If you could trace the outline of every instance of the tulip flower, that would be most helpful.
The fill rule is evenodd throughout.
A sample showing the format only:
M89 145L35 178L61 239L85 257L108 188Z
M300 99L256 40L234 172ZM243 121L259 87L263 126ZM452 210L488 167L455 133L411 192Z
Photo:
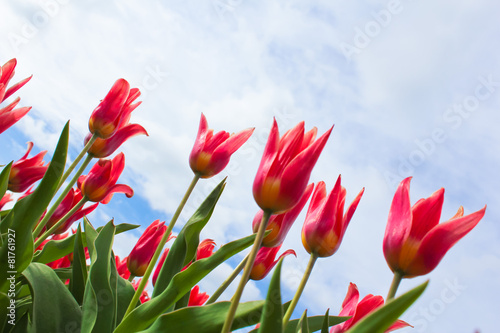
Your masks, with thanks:
M203 178L209 178L219 173L226 167L230 160L231 155L243 145L253 133L254 128L244 130L237 134L229 134L228 132L222 131L215 134L213 130L208 128L208 124L206 118L202 112L200 121L198 133L192 150L189 159L190 166L193 172Z
M89 122L89 129L92 134L96 134L100 139L107 139L114 135L119 128L125 126L122 124L127 124L131 113L141 102L132 104L140 94L139 90L136 88L130 89L129 83L123 79L119 79L114 84L106 96L92 113Z
M394 196L390 210L383 243L384 254L387 262L392 271L406 278L424 275L432 271L439 263L446 253L452 246L473 229L484 216L486 207L468 215L464 216L463 206L459 208L457 214L445 222L439 223L444 197L444 189L442 188L433 193L429 198L419 200L411 208L409 193L411 177L403 180L399 185Z
M33 143L28 141L28 149L24 156L20 159L12 164L9 178L8 189L13 192L23 192L27 189L34 183L43 177L48 167L48 163L44 165L43 158L47 151L43 151L31 158L27 158L33 147Z
M206 239L202 241L199 244L197 249L196 260L199 260L210 257L213 253L214 248L216 244L212 239Z
M167 228L164 222L160 222L159 220L155 220L152 224L148 226L128 256L127 263L128 270L135 276L143 276L150 262L157 247Z
M146 302L150 300L150 296L148 294L146 290L143 290L139 299L141 303L141 304ZM142 279L138 279L138 281L135 281L131 282L132 285L135 290L139 287L141 280ZM147 281L146 284L147 286Z
M129 198L133 196L133 191L130 186L116 183L124 168L124 157L123 153L118 153L112 160L100 159L91 169L87 175L83 175L78 178L78 186L85 198L94 202L100 202L103 204L108 204L115 192L124 193Z
M344 214L344 206L346 194L345 188L341 186L341 177L339 176L333 189L327 198L325 182L318 183L313 195L302 230L302 242L305 248L308 253L313 253L319 257L327 257L333 255L338 249L342 241L344 234L362 196L364 192L364 188L355 198Z
M127 260L128 258L126 257L121 260L120 260L119 256L115 256L115 259L117 271L120 276L125 279L128 279L130 276L130 272L127 267Z
M6 193L0 200L0 210L2 210L3 206L8 203L8 202L13 201L12 196L10 193Z
M16 59L10 59L7 63L0 67L0 103L7 99L31 79L31 76L13 85L7 89L8 85L14 74L17 63ZM23 107L16 109L15 108L21 99L18 97L8 105L0 109L0 134L10 127L30 111L31 107Z
M290 249L286 251L282 254L275 260L277 254L281 247L281 245L277 246L272 248L265 247L261 247L258 252L251 271L250 275L250 279L255 280L260 280L266 277L273 267L278 263L280 259L290 254L296 255L295 251Z
M342 304L342 309L339 314L339 316L350 316L351 318L346 321L331 328L330 333L343 333L347 331L363 318L384 304L384 300L382 296L375 296L371 294L367 295L359 302L359 292L356 285L354 283L350 283L347 294ZM398 320L388 328L385 332L390 332L402 328L412 326L402 320Z
M116 151L125 141L134 136L142 134L148 135L147 131L139 124L129 124L130 114L133 109L131 108L126 108L127 114L121 117L115 133L107 139L97 138L87 152L94 157L101 158L107 157ZM136 98L141 94L137 88L132 88L128 94ZM93 135L89 133L84 140L84 144L86 145ZM133 107L134 109L142 102L138 102Z
M188 306L201 306L209 299L209 295L205 292L201 293L199 291L199 286L197 285L195 286L194 286L190 293L188 304Z
M53 226L63 217L74 207L79 203L83 196L79 189L75 190L72 188L65 197L49 219L46 225L47 230ZM98 202L92 205L85 208L82 207L79 209L70 217L54 231L55 234L59 234L63 233L70 228L73 222L77 221L82 218L86 215L91 213L98 206Z
M315 141L317 131L316 127L304 134L304 122L301 122L292 129L287 132L280 138L277 124L275 119L253 184L253 195L258 205L262 210L271 212L275 214L286 212L298 203L306 188L313 168L334 126Z
M269 234L265 236L262 242L262 246L269 247L274 247L282 244L287 234L308 200L312 192L314 185L312 183L307 186L301 199L292 209L284 213L271 216L267 225L266 230L272 230ZM263 217L264 212L261 209L255 216L252 225L254 234L257 232Z

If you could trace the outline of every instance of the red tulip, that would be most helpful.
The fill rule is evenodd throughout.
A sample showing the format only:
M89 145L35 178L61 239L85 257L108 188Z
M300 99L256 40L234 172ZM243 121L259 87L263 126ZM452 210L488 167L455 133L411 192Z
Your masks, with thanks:
M317 131L316 127L304 134L304 122L300 123L280 137L276 120L274 120L258 171L253 184L253 194L257 203L262 210L271 212L275 214L282 213L290 209L298 203L305 190L312 170L332 130L333 126L315 142Z
M128 256L127 263L128 270L135 276L143 276L167 228L164 224L166 223L155 220L152 224L148 226Z
M199 260L210 257L213 253L214 248L216 244L212 239L206 239L202 241L199 244L197 249L196 260Z
M202 112L200 121L198 133L192 150L189 159L190 166L193 172L203 178L209 178L219 173L226 167L230 160L231 155L243 145L255 130L252 128L244 130L237 134L233 134L223 131L214 134L213 128L209 130L207 120Z
M341 177L339 176L333 189L327 197L325 183L319 182L314 192L306 217L302 230L302 242L307 252L316 254L320 257L327 257L333 255L338 249L351 219L364 192L364 189L359 193L344 214L344 206L346 194L345 188L341 186Z
M257 253L250 275L250 279L255 280L260 280L266 277L273 267L278 263L280 259L290 254L296 255L295 251L290 249L286 251L282 254L275 260L277 254L281 247L281 245L271 248L265 247L261 247Z
M262 242L262 246L269 247L274 247L282 244L287 234L308 200L312 192L314 186L311 182L306 188L299 202L291 209L287 212L271 216L267 225L266 230L272 230L269 234L265 236ZM254 234L257 232L263 217L263 212L261 209L255 216L252 225Z
M364 317L384 304L384 300L382 296L375 296L371 294L367 295L359 302L359 292L356 285L354 283L350 283L347 294L342 304L342 309L338 316L350 316L351 318L346 321L331 328L330 333L343 333L347 331ZM398 320L388 328L385 332L390 332L403 327L412 326L402 320Z
M429 198L419 200L411 208L409 193L411 177L402 180L397 189L390 210L384 238L383 250L387 263L393 272L397 272L408 278L427 274L435 268L450 248L475 227L485 214L486 206L475 212L463 217L464 211L461 206L456 215L444 223L439 224L444 198L444 189L442 188L433 193Z
M190 293L188 304L188 306L201 306L209 299L209 295L205 292L201 293L199 293L199 286L197 285L195 286L194 286Z
M11 201L13 201L12 196L10 193L6 193L0 200L0 210L2 210L3 206L7 203Z
M7 88L10 81L14 75L14 71L17 63L16 59L10 59L7 63L0 67L0 103L4 101L19 89L31 79L31 76L13 85L9 88ZM21 99L18 97L8 105L0 109L0 134L10 127L30 111L31 107L23 107L16 109L15 108Z
M121 260L120 260L119 256L115 256L115 259L117 271L120 276L125 279L128 279L130 276L130 272L127 267L127 260L128 258L126 257Z
M124 193L128 198L132 197L134 192L130 186L116 183L124 168L124 157L123 153L118 153L112 160L100 159L91 169L87 175L80 176L78 180L78 186L82 193L89 201L98 202L105 204L109 203L114 193Z
M72 209L83 197L79 189L75 190L72 188L68 193L47 222L46 227L48 230L54 225ZM70 228L73 222L77 221L82 218L86 215L92 213L98 205L98 203L92 205L85 208L82 207L79 209L60 226L54 231L55 234L59 234L63 233Z
M144 289L141 294L140 298L140 302L143 303L144 303L150 300L150 297L145 289ZM142 279L138 279L137 281L132 281L131 283L134 289L137 290L138 286L139 286ZM146 285L147 287L147 282Z
M140 94L139 90L136 88L130 89L129 83L123 79L118 79L114 84L106 96L92 113L89 120L89 129L92 134L96 134L99 138L106 139L114 135L121 125L128 123L131 113L141 102L132 104Z
M44 165L43 158L47 151L43 151L31 158L27 158L33 146L33 142L28 142L28 149L24 156L20 159L12 164L9 179L8 189L13 192L23 192L34 183L43 177L48 167L48 163Z

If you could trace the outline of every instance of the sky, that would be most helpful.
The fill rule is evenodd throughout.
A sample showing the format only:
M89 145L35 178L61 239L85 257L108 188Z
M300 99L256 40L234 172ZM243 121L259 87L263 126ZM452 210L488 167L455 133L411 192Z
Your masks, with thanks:
M31 81L17 93L24 106L34 106L30 113L0 137L0 165L23 156L27 141L34 141L33 154L45 149L52 153L63 125L70 119L70 158L75 158L88 131L88 117L118 77L123 78L142 91L142 104L134 111L131 121L143 125L150 135L132 138L119 149L126 155L126 168L119 182L131 185L136 193L130 200L119 194L88 217L98 227L114 217L116 223L139 223L142 228L116 237L115 252L125 257L146 226L157 219L168 222L193 176L187 161L197 132L201 112L206 115L210 128L235 132L255 126L254 136L233 156L230 165L220 175L199 183L174 229L177 233L204 198L218 182L228 175L227 186L202 237L214 239L218 246L251 233L251 222L258 208L252 197L252 184L274 116L282 133L302 120L308 130L316 125L320 134L335 125L331 136L311 176L311 182L325 181L330 191L340 173L349 204L364 186L365 192L337 254L317 261L294 318L307 308L309 314L339 313L349 282L356 283L362 297L367 294L386 295L392 278L382 253L382 242L390 204L399 181L412 175L410 196L413 203L445 187L442 221L452 217L461 204L467 214L488 206L481 223L449 251L437 268L428 275L403 281L398 292L406 291L430 278L430 284L422 297L401 317L414 326L399 332L496 332L500 293L500 241L499 182L500 66L500 3L486 0L468 0L429 2L415 0L365 1L249 1L245 0L161 1L30 0L21 2L5 0L0 6L0 63L17 57L16 81L33 74ZM291 299L309 258L300 241L300 231L305 216L302 212L281 249L294 249L298 256L285 259L282 276L283 299ZM241 259L242 254L225 263L200 283L201 290L210 294ZM242 300L264 299L269 278L248 284ZM229 300L234 285L221 297Z

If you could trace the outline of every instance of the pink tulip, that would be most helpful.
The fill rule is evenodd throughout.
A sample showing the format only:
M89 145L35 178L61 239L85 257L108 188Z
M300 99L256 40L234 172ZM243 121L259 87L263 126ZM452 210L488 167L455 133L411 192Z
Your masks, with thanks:
M333 189L327 197L325 183L321 182L318 183L313 195L302 230L302 242L305 248L308 253L314 253L320 257L327 257L332 255L338 250L350 221L364 192L364 189L359 193L344 214L344 206L346 194L345 188L341 186L341 177L339 176Z
M6 193L0 200L0 210L2 210L3 206L9 202L13 201L12 196L10 193Z
M72 188L65 197L47 222L46 227L47 230L51 228L54 225L63 217L75 206L78 204L83 197L79 189L75 190ZM77 221L87 215L94 211L98 204L96 203L85 208L81 207L61 225L54 231L55 234L59 234L63 233L69 229L73 222Z
M266 277L273 267L278 263L280 259L290 254L296 255L295 251L290 249L286 251L282 254L275 260L277 254L281 247L281 245L275 247L271 248L265 247L261 247L258 252L251 271L250 275L250 279L255 280L260 280Z
M206 118L202 112L200 121L198 133L192 150L189 159L190 166L193 172L203 178L209 178L219 173L226 167L230 160L231 155L243 145L253 133L253 128L244 130L237 134L229 134L228 132L222 131L214 134L213 129L209 129Z
M78 186L82 193L89 201L98 202L105 204L109 203L114 193L124 193L128 198L132 197L134 192L130 186L116 183L124 168L124 157L123 153L119 153L111 160L100 159L91 169L87 175L80 176L78 180Z
M353 326L363 318L384 304L384 300L382 296L375 296L371 294L367 295L359 302L359 292L356 285L354 283L350 283L347 294L342 304L342 309L338 316L350 316L351 318L346 321L331 328L330 333L343 333L348 331ZM390 332L403 327L412 326L402 320L398 320L393 324L384 332Z
M24 156L20 159L12 164L9 179L8 189L13 192L23 192L27 189L34 183L43 177L48 167L48 164L44 164L43 159L47 151L43 151L31 158L27 158L33 147L33 142L28 142L28 149Z
M143 276L166 230L165 222L160 222L159 220L155 220L152 224L147 227L130 253L127 259L127 265L129 272L135 276Z
M109 138L115 134L119 128L125 126L121 124L128 124L131 113L140 103L140 102L132 104L140 94L139 90L136 88L130 89L129 83L123 79L118 79L114 84L106 96L92 113L89 120L89 129L92 134L96 134L99 138L104 139Z
M449 249L476 226L485 214L486 206L476 212L463 216L464 212L463 207L459 208L457 214L447 221L439 224L444 198L444 189L442 188L433 193L429 198L419 200L411 208L409 193L411 177L402 180L397 189L390 210L384 238L383 250L387 263L393 272L397 272L407 278L424 275L432 271L439 263Z
M8 88L8 84L14 75L15 69L17 62L15 58L8 61L7 63L0 67L0 103L7 99L31 79L31 76L15 84ZM31 107L23 107L16 109L15 108L21 99L18 97L8 105L0 109L0 133L3 132L19 120L30 111Z
M209 295L205 292L201 293L199 291L199 286L197 285L195 286L194 286L190 293L188 304L188 306L201 306L209 299Z
M297 204L305 191L313 168L332 130L333 126L317 140L315 140L317 132L316 127L304 134L304 122L301 122L292 129L287 132L280 138L277 124L275 119L253 184L253 194L257 204L262 210L277 214L285 212Z

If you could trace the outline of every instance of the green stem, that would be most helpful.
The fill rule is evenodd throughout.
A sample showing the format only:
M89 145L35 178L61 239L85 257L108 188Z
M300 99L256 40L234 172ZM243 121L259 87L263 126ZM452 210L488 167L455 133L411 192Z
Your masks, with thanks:
M231 274L211 296L206 303L206 305L213 303L214 303L227 288L233 281L237 276L243 269L245 265L248 258L248 254L239 264L233 271Z
M60 204L76 182L79 176L83 173L85 169L93 158L91 155L87 155L87 157L74 176L64 190L57 199L33 232L33 238L36 239L39 235L46 224Z
M135 275L131 274L130 275L128 279L129 282L132 282L135 277Z
M68 212L55 224L48 230L39 237L34 244L34 248L36 249L46 238L53 234L55 230L56 230L69 218L89 200L85 197L84 197Z
M195 174L191 183L188 188L177 209L172 217L170 222L165 233L162 238L151 260L131 301L124 316L124 318L134 309L147 283L155 265L159 257L178 218L188 199L201 175Z
M311 253L310 259L307 266L301 281L295 294L293 299L292 299L291 303L286 312L283 319L283 328L285 328L288 323L295 308L302 294L308 280L310 276L315 263L318 257L318 255L314 253Z
M249 253L240 282L234 295L232 298L230 307L223 327L221 333L229 333L231 328L238 305L245 286L248 280L258 251L261 245L265 233L266 227L268 223L271 216L271 211L264 211L262 221L260 225L252 248L250 253Z
M99 137L95 134L93 134L91 138L88 142L84 147L80 153L66 171L62 177L59 183L58 189L61 187L64 182L69 176L74 169L78 164L83 157L88 151L92 145L96 140Z
M394 277L392 281L386 301L390 301L389 300L394 298L395 295L401 281L404 276L404 275L397 271L395 272L394 273Z

